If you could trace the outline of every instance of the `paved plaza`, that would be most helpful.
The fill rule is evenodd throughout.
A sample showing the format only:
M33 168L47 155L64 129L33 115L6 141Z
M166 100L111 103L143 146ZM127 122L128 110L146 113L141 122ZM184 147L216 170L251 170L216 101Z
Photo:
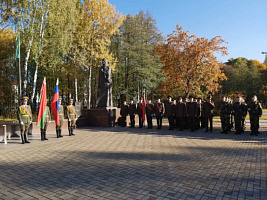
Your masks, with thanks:
M40 142L40 137L37 133L30 137L31 144L20 144L19 138L12 138L7 145L0 143L0 199L126 199L158 199L262 199L267 200L267 189L266 185L267 177L267 127L262 127L260 136L250 136L248 131L243 135L236 135L232 132L227 135L221 134L218 127L213 133L207 133L202 130L195 132L168 131L165 125L162 130L154 130L123 128L119 127L109 128L89 128L76 129L75 136L69 137L65 131L63 138L57 139L55 133L48 133L49 141Z

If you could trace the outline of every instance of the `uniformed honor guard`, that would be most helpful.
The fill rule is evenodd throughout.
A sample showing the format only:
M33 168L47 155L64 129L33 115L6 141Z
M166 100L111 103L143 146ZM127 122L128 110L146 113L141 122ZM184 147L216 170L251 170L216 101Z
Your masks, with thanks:
M31 107L28 105L27 104L29 98L25 96L22 99L23 102L21 106L19 106L18 111L18 118L20 125L21 134L22 144L27 143L31 143L28 140L27 136L30 125L32 122L32 114Z
M143 126L143 121L144 123L143 116L143 101L141 96L139 103L137 105L137 111L139 119L139 128L142 128Z
M69 101L69 105L67 107L67 112L68 122L69 136L76 135L73 132L74 127L75 129L76 124L77 116L75 108L75 106L73 106L73 99L70 99Z
M151 101L151 99L148 99L148 103L146 105L146 113L148 126L147 129L152 129L153 127L152 119L154 114L154 106Z
M167 130L173 130L174 126L173 111L172 101L172 97L170 96L168 96L168 102L165 103L165 115L168 119L169 125L169 129Z
M201 123L202 125L201 121L202 111L203 103L202 105L202 100L201 98L197 98L197 106L198 104L197 108L196 121L196 130L200 129L201 127Z
M257 100L257 96L255 95L251 98L251 102L248 105L248 110L250 118L251 130L251 135L256 135L256 137L259 133L258 128L259 130L259 118L261 117L262 113L262 107L259 101Z
M56 125L56 130L57 138L63 137L62 134L62 128L64 117L64 109L62 105L61 106L62 100L61 98L58 99L59 109L59 126Z
M178 102L176 106L176 111L175 111L177 119L176 122L177 120L177 128L180 130L178 131L183 131L184 129L185 123L185 119L187 114L186 107L186 103L184 102L183 101L182 97L179 97L178 100Z
M233 111L235 126L236 131L235 133L236 135L240 135L242 131L242 119L243 113L242 106L241 97L237 96L239 97L236 97L236 101L233 105Z
M189 101L186 105L187 109L187 115L189 123L189 128L191 132L194 132L196 128L195 125L196 127L196 122L195 122L197 111L197 102L195 102L193 97L188 98L190 99L190 103Z
M242 113L242 122L241 123L242 127L242 131L240 132L244 133L246 128L246 121L245 121L247 114L248 110L247 105L244 99L242 97L241 101Z
M205 119L205 123L206 131L204 132L208 132L208 131L212 132L213 130L213 110L215 107L215 106L211 99L213 97L209 96L208 95L206 102L203 103L203 115Z
M220 114L221 123L222 129L222 133L224 134L228 134L228 131L230 131L230 107L228 101L227 103L227 98L224 96L223 96L221 101L218 107L218 110Z
M130 99L130 103L129 106L128 111L130 118L130 124L131 124L130 128L134 128L135 126L135 115L137 112L136 105L133 100L134 99Z
M157 122L157 129L161 129L162 127L162 118L164 114L165 110L164 104L162 102L161 104L161 99L159 98L158 97L154 106L154 111L156 116Z
M50 124L51 118L50 110L48 106L46 106L45 111L46 114L44 122L44 128L42 129L41 127L40 131L41 129L41 141L49 140L46 138L46 133L47 127L49 122ZM47 105L48 103L48 98L47 100Z
M128 106L126 101L123 101L123 104L120 111L121 119L122 119L121 124L122 127L126 127L126 118L128 114Z

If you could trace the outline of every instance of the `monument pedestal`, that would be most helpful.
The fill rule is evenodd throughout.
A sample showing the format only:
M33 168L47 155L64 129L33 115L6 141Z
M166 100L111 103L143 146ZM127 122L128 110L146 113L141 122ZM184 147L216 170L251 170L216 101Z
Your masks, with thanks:
M110 127L118 125L118 120L120 116L120 108L114 107L106 107L104 108L95 108L84 110L82 110L82 114L77 121L77 127L91 126L96 127Z

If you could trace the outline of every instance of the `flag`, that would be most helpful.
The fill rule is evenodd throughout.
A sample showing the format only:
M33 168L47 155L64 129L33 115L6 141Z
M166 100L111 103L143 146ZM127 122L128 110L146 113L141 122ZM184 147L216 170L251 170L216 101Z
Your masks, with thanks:
M47 103L46 92L46 79L44 76L44 79L41 90L40 95L40 100L39 98L40 102L39 109L37 119L37 123L36 121L37 126L41 128L42 129L44 129L44 125L46 114L46 107Z
M51 105L52 112L57 126L59 126L59 102L58 104L59 96L59 80L57 79L56 85L55 89L54 94Z
M20 58L20 34L19 32L16 38L17 44L16 52L15 57L16 58Z
M142 119L145 120L145 108L146 104L145 99L145 95L143 95L143 108Z

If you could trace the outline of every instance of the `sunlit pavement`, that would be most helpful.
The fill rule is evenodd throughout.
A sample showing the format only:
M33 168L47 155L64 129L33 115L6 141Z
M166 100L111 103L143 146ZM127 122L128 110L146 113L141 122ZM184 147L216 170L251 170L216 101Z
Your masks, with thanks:
M169 131L165 125L162 130L155 129L150 130L137 128L133 129L117 127L113 128L84 128L75 130L76 135L69 137L65 132L63 138L56 138L56 133L48 133L48 141L41 142L38 133L30 137L31 144L20 144L19 138L12 138L7 145L0 143L0 199L141 199L244 199L267 199L266 177L267 169L267 124L262 126L260 136L250 136L248 129L244 135L234 135L234 131L227 135L221 134L218 122L213 133L207 133L202 130L194 132L182 131Z

